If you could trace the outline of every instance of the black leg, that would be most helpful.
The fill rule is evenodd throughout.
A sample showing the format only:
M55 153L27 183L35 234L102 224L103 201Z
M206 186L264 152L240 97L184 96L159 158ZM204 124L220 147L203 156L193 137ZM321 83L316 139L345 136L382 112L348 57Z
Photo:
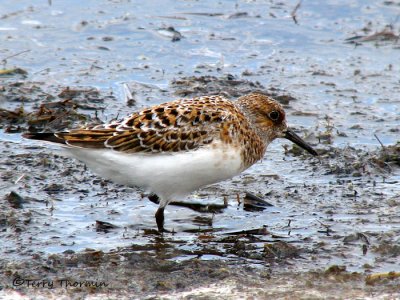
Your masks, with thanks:
M155 216L158 229L159 233L166 232L166 230L164 228L164 207L159 207L157 211L156 212Z

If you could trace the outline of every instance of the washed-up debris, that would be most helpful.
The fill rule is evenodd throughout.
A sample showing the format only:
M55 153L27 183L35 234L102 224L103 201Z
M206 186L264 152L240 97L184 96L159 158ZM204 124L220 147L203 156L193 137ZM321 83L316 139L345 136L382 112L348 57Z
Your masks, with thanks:
M67 87L66 86L57 96L63 99L72 99L82 95L82 94L89 95L93 95L97 97L99 96L99 91L95 89L78 89Z
M43 190L49 193L58 193L65 190L65 186L62 184L53 183L45 186Z
M269 235L271 234L268 230L266 226L264 226L260 228L251 229L247 230L235 231L233 232L231 231L225 234L234 235Z
M208 204L196 203L192 203L177 201L173 201L168 204L171 205L183 207L185 207L191 209L198 212L220 213L222 213L223 210L227 208L228 204L225 199L223 204ZM151 194L147 196L150 201L156 204L159 204L159 198L156 194Z
M368 237L366 234L359 232L358 233L347 235L343 240L344 243L352 243L358 241L360 241L366 244L366 245L370 245L370 242Z
M128 106L135 106L136 104L141 105L149 105L146 102L150 101L155 103L166 102L171 100L171 94L169 90L154 84L147 83L136 81L130 81L122 84L124 99Z
M279 241L275 243L268 243L264 244L264 256L268 258L277 258L281 259L288 258L293 258L298 257L302 250L288 243L281 241Z
M352 44L361 45L362 43L373 42L377 43L382 42L392 42L397 43L397 40L398 42L400 36L397 34L395 34L391 26L387 26L384 30L368 35L363 36L359 35L354 36L346 39L345 42L348 43Z
M190 12L188 13L184 13L182 14L191 15L202 16L215 17L222 16L225 14L221 13L208 13L194 12Z
M221 95L230 98L236 98L252 92L258 92L274 98L283 105L287 105L296 98L289 95L278 89L272 87L267 89L259 82L242 79L230 74L227 74L219 77L209 75L203 76L191 76L173 80L170 84L171 88L174 90L174 94L180 97L192 97L208 95Z
M201 226L212 226L213 220L212 216L211 218L206 216L201 215L199 216L194 217L192 222L196 225Z
M336 275L347 272L347 270L346 266L335 265L331 265L325 272L326 275Z
M70 100L61 101L41 104L38 110L27 114L27 117L26 121L31 131L40 131L44 130L51 131L60 131L70 127L74 127L76 123L76 125L80 123L86 123L89 118L85 115L78 113L76 104Z
M26 115L23 108L21 107L19 108L18 108L13 111L8 110L0 108L0 123L11 125L20 124L24 122L25 120Z
M289 105L290 102L297 99L290 95L272 93L270 90L268 93L271 96L280 103L284 105Z
M104 232L106 233L113 229L119 228L119 226L113 224L108 222L97 220L96 221L95 227L97 232Z
M23 204L29 202L26 200L21 196L17 193L13 191L12 191L4 197L6 198L6 199L9 203L11 207L17 209L21 209L23 208Z
M93 267L97 266L102 263L105 253L103 252L104 251L87 248L86 250L81 253L81 256L82 262L86 263L91 266Z
M98 46L97 49L105 51L110 51L110 48L103 46Z
M5 86L0 86L0 100L15 104L21 103L14 109L0 109L0 125L9 133L19 132L28 130L33 131L61 131L73 127L77 127L88 124L95 125L101 123L97 118L97 113L94 118L80 112L80 110L103 110L102 105L105 99L114 98L112 95L101 96L99 90L92 88L64 88L59 94L55 96L45 92L38 86L34 84L17 83L13 83Z
M356 177L375 174L387 174L393 172L394 168L400 167L400 142L395 143L397 144L384 146L378 149L371 151L365 151L349 146L344 148L326 147L317 149L321 159L321 162L325 170L326 174L334 174L338 176L338 178L351 176ZM284 146L285 152L297 156L302 156L302 151L297 147L290 147ZM350 196L354 197L354 192L352 192ZM305 139L310 140L307 136Z
M136 101L130 88L128 84L127 83L123 83L122 85L123 89L124 99L128 107L131 107L136 105Z
M264 261L265 259L262 252L261 253L260 244L261 240L259 238L252 235L238 235L234 236L228 236L215 242L222 243L228 243L229 245L224 246L227 254L233 254L237 256L251 259L259 261Z
M6 57L1 59L1 63L6 64L9 59L12 58L16 57L20 55L31 51L29 48L28 50L24 50L17 53L15 53ZM3 18L4 18L4 16L0 17Z
M375 162L382 166L387 163L392 163L398 166L400 166L400 142L398 142L394 145L384 146L375 158L373 158L374 162Z
M320 221L317 221L322 225L320 226L324 227L324 230L317 230L318 233L322 233L326 235L327 236L331 236L331 232L332 233L336 232L331 229L331 225L325 224Z
M210 76L198 76L200 77L193 76L180 78L172 81L171 86L175 91L175 95L182 97L192 97L205 95L218 94L233 98L238 97L251 92L258 91L266 91L262 85L258 82L254 82L246 80L237 79L235 76L229 74L220 77Z
M382 282L383 284L384 280L393 280L397 278L400 278L400 272L390 271L392 272L381 273L377 273L368 275L365 280L365 283L369 285L373 285Z
M99 104L103 104L105 100L110 100L110 95L101 96L99 90L94 88L73 88L67 87L62 90L58 95L59 98L67 100L72 100L78 109L79 108L85 110L101 110L104 108Z
M157 29L157 33L165 37L170 38L172 42L176 42L181 40L183 38L182 34L173 27L171 26L169 26L169 27Z
M228 19L236 19L246 17L247 17L250 15L246 12L237 12L235 13L234 13L228 16Z
M301 5L302 1L300 0L296 5L292 11L291 14L291 16L295 24L298 24L297 16L297 12L299 9Z
M29 52L31 50L24 50L13 54L1 59L0 62L3 66L3 69L0 69L0 77L10 77L16 75L22 75L22 78L26 78L26 76L28 73L27 71L21 68L15 67L17 68L10 68L6 69L6 65L8 60L11 58L13 58L22 54Z
M191 209L198 212L217 213L222 213L224 209L228 208L226 203L222 204L210 204L192 203L173 201L168 205L171 205L185 207Z
M377 245L371 247L371 250L375 253L379 253L381 256L396 257L400 256L400 245L396 244L398 243L393 243L389 241L384 241Z
M0 69L0 77L3 76L21 75L23 75L25 78L28 73L27 71L21 68L15 68L11 69Z
M246 211L262 211L266 209L266 207L274 206L272 204L257 196L249 192L246 192L244 199L243 208Z
M300 156L306 158L304 159L308 159L309 157L307 153L300 147L293 143L289 145L283 145L282 147L284 148L285 154L285 155L290 154L294 156ZM306 135L306 136L302 138L307 141L311 146L312 144L320 156L323 153L320 153L320 149L316 149L315 144L310 142L309 140L310 140L309 136ZM303 135L305 134L301 134L299 135Z

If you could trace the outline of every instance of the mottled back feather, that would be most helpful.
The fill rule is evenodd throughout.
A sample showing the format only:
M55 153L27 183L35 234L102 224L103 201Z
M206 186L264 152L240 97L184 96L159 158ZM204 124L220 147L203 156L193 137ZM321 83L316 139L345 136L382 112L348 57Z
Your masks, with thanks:
M107 148L128 153L145 153L174 152L190 150L194 150L211 143L216 138L228 143L234 140L234 136L240 133L236 130L240 130L231 124L240 124L246 121L244 117L234 104L225 98L217 96L208 96L185 100L177 100L159 105L134 113L120 121L85 129L79 129L54 134L59 138L64 140L70 146L86 148Z

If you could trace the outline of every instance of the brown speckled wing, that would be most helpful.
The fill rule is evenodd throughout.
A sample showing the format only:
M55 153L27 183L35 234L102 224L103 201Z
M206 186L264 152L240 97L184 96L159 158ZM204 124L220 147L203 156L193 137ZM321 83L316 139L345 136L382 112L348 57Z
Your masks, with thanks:
M133 114L119 122L97 126L92 129L73 130L67 133L58 133L56 136L65 140L68 145L86 148L111 148L115 150L128 153L167 152L173 152L193 150L210 143L216 138L220 138L226 128L227 122L234 116L237 109L230 101L218 96L207 96L186 100L179 100L155 106Z

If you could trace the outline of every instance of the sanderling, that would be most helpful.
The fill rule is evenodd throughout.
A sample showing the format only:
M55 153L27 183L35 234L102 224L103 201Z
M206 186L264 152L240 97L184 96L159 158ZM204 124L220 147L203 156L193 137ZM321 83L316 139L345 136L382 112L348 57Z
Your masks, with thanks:
M278 102L267 96L259 93L252 93L241 97L236 101L231 101L221 96L206 96L189 99L180 99L151 107L132 114L121 120L89 128L76 129L65 132L26 133L23 137L59 143L96 173L103 177L124 185L139 187L157 195L161 201L155 216L159 232L164 232L164 209L170 201L181 199L200 187L231 178L248 168L263 157L270 142L277 138L287 138L313 155L317 155L316 151L287 126L284 109Z

